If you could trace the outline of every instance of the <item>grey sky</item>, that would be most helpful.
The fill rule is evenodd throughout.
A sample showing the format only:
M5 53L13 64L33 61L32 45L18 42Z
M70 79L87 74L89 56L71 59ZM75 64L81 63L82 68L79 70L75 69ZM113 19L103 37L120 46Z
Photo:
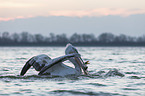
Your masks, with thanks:
M145 0L0 0L0 32L7 31L8 31L12 33L17 32L27 31L31 33L38 33L47 34L51 32L58 33L66 33L73 34L74 32L83 33L93 33L98 34L104 32L109 32L117 34L126 34L136 36L141 35L145 33L145 26L144 28L145 22Z
M1 32L8 31L11 33L17 32L18 33L23 32L21 31L26 31L33 34L40 33L44 35L47 35L52 32L53 33L58 34L65 33L68 35L70 35L76 32L81 34L84 33L90 34L91 33L98 35L102 33L103 32L110 32L117 35L122 34L124 34L132 36L140 36L144 34L145 34L145 26L144 28L145 22L145 15L132 15L127 17L115 16L111 16L93 17L71 17L59 16L41 17L30 18L24 19L20 19L8 21L4 21L0 22L0 28Z

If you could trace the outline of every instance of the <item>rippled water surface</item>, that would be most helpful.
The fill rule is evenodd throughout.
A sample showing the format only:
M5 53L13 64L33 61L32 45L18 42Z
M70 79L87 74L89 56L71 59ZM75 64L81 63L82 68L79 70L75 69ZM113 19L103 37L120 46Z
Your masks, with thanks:
M21 95L30 96L86 96L91 96L89 95L98 96L145 96L145 48L141 47L77 47L77 48L85 61L89 60L91 64L88 65L89 68L88 68L90 76L85 76L83 75L79 77L75 78L67 77L68 78L54 77L43 77L37 76L38 72L37 72L32 68L28 71L24 77L20 77L19 74L21 70L21 69L27 60L33 56L41 54L46 54L53 58L64 55L64 53L65 47L0 47L0 95L9 96ZM106 77L102 76L98 76L96 75L98 71L107 72L111 69L112 69L115 68L125 75L124 77L114 76ZM70 66L72 66L69 61L64 62L64 63Z

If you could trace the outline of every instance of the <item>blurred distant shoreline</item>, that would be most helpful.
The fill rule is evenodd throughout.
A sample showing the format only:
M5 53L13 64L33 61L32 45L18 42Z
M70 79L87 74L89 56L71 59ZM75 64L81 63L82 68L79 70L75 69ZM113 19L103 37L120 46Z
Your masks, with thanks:
M138 47L145 46L145 35L139 36L140 37L135 37L127 36L123 34L121 34L117 36L111 33L104 33L100 34L97 38L94 34L81 34L75 33L71 36L69 37L68 38L66 34L57 34L51 33L47 35L49 36L44 36L40 34L33 34L35 35L30 34L27 32L23 32L19 34L17 33L9 34L9 32L4 32L0 34L0 46L16 46L25 47L29 46L31 47L36 46L41 47L46 46L50 46L54 47L64 46L68 43L70 43L74 45L75 46L80 46L87 47L91 46L98 47L117 47L123 46L134 47Z

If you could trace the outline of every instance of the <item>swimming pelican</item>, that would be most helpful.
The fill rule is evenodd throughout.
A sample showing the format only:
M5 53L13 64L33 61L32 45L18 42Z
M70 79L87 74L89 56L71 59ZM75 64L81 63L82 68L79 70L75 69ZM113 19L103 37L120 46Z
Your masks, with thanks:
M65 77L63 76L68 76L72 75L79 76L83 73L87 75L88 73L87 68L88 68L84 62L83 61L80 55L75 47L70 44L67 44L65 52L66 55L53 59L52 59L48 56L43 54L41 55L35 56L28 60L22 69L20 75L23 76L32 65L34 67L36 71L39 71L38 75L45 75L58 76ZM74 64L75 68L70 67L62 63L63 62L65 61L68 60Z

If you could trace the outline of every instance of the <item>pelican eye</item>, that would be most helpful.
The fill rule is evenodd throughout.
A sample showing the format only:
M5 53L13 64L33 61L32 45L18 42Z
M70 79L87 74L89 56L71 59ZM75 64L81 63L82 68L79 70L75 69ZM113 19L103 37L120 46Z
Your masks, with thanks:
M73 52L69 52L69 54L75 53Z

